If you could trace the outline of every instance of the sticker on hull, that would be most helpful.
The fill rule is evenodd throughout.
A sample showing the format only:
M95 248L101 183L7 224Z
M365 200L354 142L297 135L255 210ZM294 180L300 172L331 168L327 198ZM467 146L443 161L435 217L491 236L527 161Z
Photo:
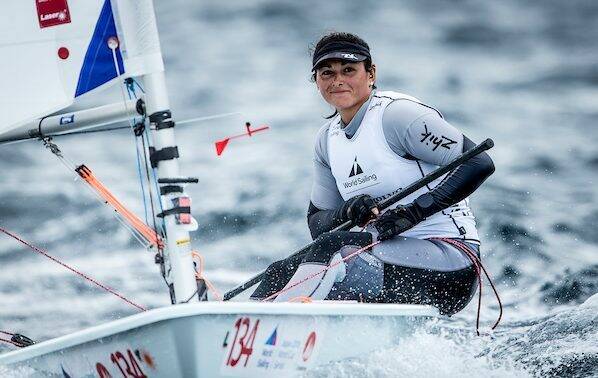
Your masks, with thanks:
M261 317L246 317L238 317L227 332L223 346L224 353L220 373L227 376L243 376L247 377L280 376L289 375L307 370L314 362L318 353L323 331L322 327L318 327L313 319L299 319L282 323L278 320Z

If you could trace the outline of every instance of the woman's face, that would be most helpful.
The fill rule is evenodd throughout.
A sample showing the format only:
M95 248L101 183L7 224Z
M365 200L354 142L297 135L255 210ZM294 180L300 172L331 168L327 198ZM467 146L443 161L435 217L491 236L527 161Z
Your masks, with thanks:
M316 70L316 82L318 89L325 100L339 111L346 110L361 106L369 96L375 79L375 66L372 66L372 72L366 72L364 62L348 62L336 60L331 60L326 62Z

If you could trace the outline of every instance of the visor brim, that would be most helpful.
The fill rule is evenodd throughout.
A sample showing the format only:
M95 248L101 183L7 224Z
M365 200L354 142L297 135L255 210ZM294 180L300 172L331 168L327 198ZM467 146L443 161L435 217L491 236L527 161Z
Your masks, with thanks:
M317 60L313 66L312 71L317 69L324 61L333 59L337 59L342 61L351 62L360 62L366 60L368 57L364 55L356 53L338 52L333 52L324 55Z

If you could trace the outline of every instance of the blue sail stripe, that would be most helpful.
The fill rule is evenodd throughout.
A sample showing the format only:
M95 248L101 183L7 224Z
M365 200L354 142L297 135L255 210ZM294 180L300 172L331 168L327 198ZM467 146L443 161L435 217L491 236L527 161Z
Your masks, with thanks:
M113 79L117 76L117 72L114 66L112 51L107 44L108 37L117 36L116 28L110 0L105 0L96 25L82 65L76 90L75 98L98 87ZM124 66L120 48L117 48L116 53L117 62L121 73L124 73Z

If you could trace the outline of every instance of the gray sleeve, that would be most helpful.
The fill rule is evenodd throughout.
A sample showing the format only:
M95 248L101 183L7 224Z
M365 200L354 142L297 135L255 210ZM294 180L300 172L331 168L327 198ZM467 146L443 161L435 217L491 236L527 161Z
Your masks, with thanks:
M310 199L314 206L322 210L336 209L344 202L338 190L335 179L331 172L328 158L327 145L327 133L328 127L325 126L321 128L316 136L313 164L314 168L313 175L313 181Z
M453 126L447 122L433 109L409 100L399 100L392 103L386 108L383 118L383 131L390 147L396 154L403 157L410 156L429 163L440 166L446 165L461 153L463 148L463 134Z

